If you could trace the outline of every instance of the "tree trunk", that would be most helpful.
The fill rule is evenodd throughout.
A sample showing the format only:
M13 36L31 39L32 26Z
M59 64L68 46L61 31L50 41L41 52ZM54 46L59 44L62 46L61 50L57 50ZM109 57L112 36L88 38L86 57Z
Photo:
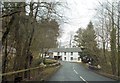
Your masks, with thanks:
M114 76L116 73L116 29L114 27L111 32L111 62L112 72Z
M16 48L15 46L16 52L16 57L15 57L13 70L15 71L20 70L24 68L23 66L22 59L23 58L21 52L22 54L22 44L21 40L22 42L21 38L20 34L21 34L20 28L19 24L20 26L20 18L17 14L18 20L17 22L16 20L15 30L15 34L14 32L15 36L15 38ZM16 74L14 79L18 78L16 77L21 77L23 76L19 73Z
M117 64L118 68L118 77L120 77L120 25L119 24L120 20L119 16L120 18L120 0L118 3L118 22L117 26L118 30L118 60Z
M2 73L6 73L7 60L7 55L8 57L7 50L7 36L5 42L5 46L4 53L2 59ZM6 81L6 77L4 76L2 76L2 82Z
M114 76L116 72L116 45L115 47L116 42L115 44L116 39L115 38L114 40L115 36L114 34L113 37L111 39L111 62L112 72Z
M112 24L112 29L110 37L111 36L110 44L111 46L111 62L112 72L114 76L116 73L116 52L117 54L116 45L116 28L114 26L114 17L113 6L113 2L112 5L112 14L111 18Z
M104 60L105 66L107 64L107 60L105 52L105 41L103 39L103 52Z
M25 62L26 60L25 65L25 69L30 68L30 62L31 64L30 59L29 52L30 54L30 48L34 34L34 28L32 28L32 30L30 38L28 42L27 48L26 51L27 49L26 56L27 54L26 58ZM25 71L24 76L26 78L30 79L30 71Z
M7 37L10 31L11 27L11 26L13 23L15 19L15 16L12 16L9 23L8 24L6 30L3 34L2 39L2 45L5 41L5 40ZM3 28L3 27L2 26L2 28Z

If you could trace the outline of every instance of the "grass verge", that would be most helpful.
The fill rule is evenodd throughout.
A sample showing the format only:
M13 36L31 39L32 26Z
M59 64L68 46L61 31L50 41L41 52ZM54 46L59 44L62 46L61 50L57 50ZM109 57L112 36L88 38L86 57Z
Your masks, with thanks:
M31 80L34 81L40 81L45 80L45 81L49 79L61 66L61 65L57 66L53 66L44 68L41 72L40 70L40 72L37 76L36 74L36 77L33 77L35 78Z
M120 79L120 76L118 79L118 76L113 76L115 75L109 74L108 73L101 71L103 70L94 70L92 71L100 75L110 78L114 80L116 80ZM87 64L80 62L82 63L78 63L84 66L85 68L89 69Z

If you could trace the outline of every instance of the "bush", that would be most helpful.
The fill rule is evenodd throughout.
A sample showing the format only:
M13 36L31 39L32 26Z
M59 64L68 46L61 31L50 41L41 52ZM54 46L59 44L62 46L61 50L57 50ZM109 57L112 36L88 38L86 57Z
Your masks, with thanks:
M58 62L56 60L46 59L45 62L45 64L52 64Z
M37 59L33 59L32 65L33 67L36 66L41 65L39 64L43 61L42 60L41 58L35 58Z

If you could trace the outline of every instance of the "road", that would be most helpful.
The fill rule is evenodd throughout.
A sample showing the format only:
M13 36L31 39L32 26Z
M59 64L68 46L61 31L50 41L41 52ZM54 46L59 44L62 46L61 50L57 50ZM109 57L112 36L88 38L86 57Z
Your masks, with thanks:
M82 65L77 63L67 62L61 62L62 66L61 67L48 81L83 81L85 83L89 83L91 81L101 81L103 83L103 82L106 83L106 81L110 81L108 83L112 82L113 83L114 83L114 80L111 79L100 75L95 73L91 70L86 68Z

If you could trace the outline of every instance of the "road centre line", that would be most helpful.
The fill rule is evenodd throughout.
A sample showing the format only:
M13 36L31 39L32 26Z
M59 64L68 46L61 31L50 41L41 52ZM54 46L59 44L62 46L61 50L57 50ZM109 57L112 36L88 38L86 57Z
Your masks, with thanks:
M80 78L81 79L86 83L88 83L81 75Z
M73 65L73 69L76 74L78 74L78 73L74 68L74 67Z
M86 83L89 83L81 76L80 75L80 79ZM73 64L73 69L76 74L78 74L78 73L75 69Z
M74 67L73 65L73 69L74 71Z
M79 73L75 70L73 71L77 74Z

